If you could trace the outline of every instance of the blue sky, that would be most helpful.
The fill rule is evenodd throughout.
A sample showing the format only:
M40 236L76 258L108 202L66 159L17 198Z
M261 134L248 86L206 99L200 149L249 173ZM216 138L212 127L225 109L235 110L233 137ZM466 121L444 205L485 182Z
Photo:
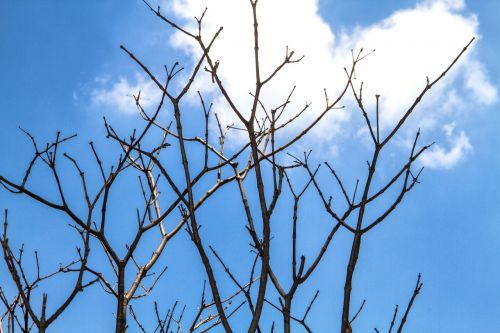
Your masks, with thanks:
M430 0L426 1L319 1L290 2L286 14L275 16L281 2L262 3L261 26L270 32L262 35L266 66L276 63L288 43L299 54L305 54L304 62L284 74L264 97L270 105L289 90L292 80L299 88L294 103L313 101L326 85L333 96L342 82L342 66L348 65L349 48L378 49L359 67L358 76L367 85L366 97L381 92L385 131L425 83L425 76L435 77L474 35L477 39L467 56L428 97L391 148L380 180L406 158L408 140L420 126L425 142L437 141L434 149L422 160L426 167L421 182L389 220L368 235L362 249L354 286L353 304L368 300L354 331L364 332L388 327L394 304L406 305L418 273L422 272L424 285L408 323L407 332L499 332L500 226L498 179L500 175L498 91L500 71L497 37L500 33L496 12L500 12L499 1ZM0 2L0 135L4 143L0 174L18 180L31 155L31 145L17 126L28 129L43 142L54 138L56 130L80 135L67 150L91 161L87 141L94 140L104 154L113 152L104 138L103 115L124 132L139 125L130 94L143 90L146 104L153 105L158 95L131 60L118 47L123 43L156 71L178 59L189 68L195 53L189 44L153 16L140 1L113 2L109 1L65 2ZM13 244L25 243L28 252L38 249L48 270L73 256L75 241L64 217L23 198L1 191L0 208L10 209L10 237ZM330 161L336 165L350 187L364 170L364 160L369 152L358 111L347 98L346 109L328 118L309 138L290 150L294 153L314 147L313 156L316 162ZM224 22L224 35L214 52L221 60L220 76L243 105L246 101L251 67L244 57L250 40L241 37L250 26L242 26L251 10L246 1L233 2L230 16L218 8L228 3L208 3L207 32ZM178 299L194 312L205 273L185 233L170 245L158 266L169 265L168 272L150 298L136 303L146 323L155 298L164 309ZM299 294L299 315L317 287L322 291L311 316L311 326L321 333L338 323L345 262L348 256L349 234L341 233L308 285ZM203 237L225 255L236 271L244 274L251 262L246 245L249 241L243 226L242 209L230 190L219 193L213 203L199 213L205 222L218 218L217 225L206 223ZM80 296L54 326L52 332L107 332L113 329L113 299L97 287ZM313 190L307 196L300 217L307 222L300 250L313 254L320 245L327 219ZM168 14L186 24L204 8L201 0L164 2ZM273 252L277 267L287 272L280 259L289 257L289 225L276 222ZM224 123L234 122L205 74L195 86L211 98ZM31 186L53 197L42 170L38 170L38 178ZM63 281L46 285L50 300L57 300ZM8 292L13 293L2 262L0 269L1 286ZM112 213L117 220L131 218L117 204ZM290 203L288 198L279 209L285 221ZM115 199L121 203L134 198L125 191ZM241 316L235 331L244 331L246 316ZM219 270L226 293L233 287ZM333 181L323 175L324 188L333 188ZM267 307L265 321L279 314ZM117 243L128 232L123 230L115 234ZM130 183L123 181L122 188L130 188ZM87 314L96 320L83 320ZM240 138L232 137L235 147ZM194 102L185 106L194 109Z

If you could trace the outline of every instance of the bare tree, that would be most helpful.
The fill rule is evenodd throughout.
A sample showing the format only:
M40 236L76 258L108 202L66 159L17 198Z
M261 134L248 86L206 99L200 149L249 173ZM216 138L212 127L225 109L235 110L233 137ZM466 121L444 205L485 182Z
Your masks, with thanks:
M1 243L5 262L18 293L11 299L1 291L0 296L5 312L1 318L10 333L17 327L28 333L34 324L40 333L65 312L78 293L96 283L116 300L116 333L125 332L131 321L142 332L169 332L173 331L206 332L219 326L226 332L234 332L231 317L239 311L248 311L248 333L268 331L261 319L264 310L277 311L283 319L283 332L291 332L294 322L308 332L313 332L308 319L320 290L315 292L304 311L297 315L294 306L295 296L300 287L307 283L330 249L334 237L342 230L353 235L345 277L340 326L341 333L352 332L353 323L361 316L365 301L353 311L351 297L363 236L387 219L419 181L422 169L414 169L415 162L431 145L420 145L418 131L408 156L394 175L383 185L374 182L382 154L415 110L428 91L448 73L471 44L471 40L444 71L433 80L427 78L426 85L394 127L385 132L379 124L378 94L375 112L365 109L362 83L358 86L355 76L356 66L371 53L354 52L340 92L332 99L325 90L325 105L309 123L302 116L312 108L310 103L288 115L295 87L277 108L264 105L261 94L284 67L298 64L302 58L287 48L285 56L270 73L261 70L257 0L250 0L253 23L255 81L249 113L239 108L216 70L225 64L213 58L211 51L223 28L208 37L203 32L204 11L196 20L197 30L187 31L144 0L146 7L173 30L181 33L198 46L201 55L188 71L176 62L158 75L125 46L120 47L161 91L161 99L153 109L144 108L140 92L133 96L143 126L127 137L104 119L106 135L117 153L111 165L106 165L96 144L89 142L89 154L95 163L93 171L84 170L81 162L85 157L61 152L61 147L76 136L63 137L58 131L56 138L42 148L31 134L25 131L35 151L19 181L0 176L0 183L10 192L26 196L50 209L62 212L83 241L76 260L49 274L41 274L36 253L36 279L29 281L22 262L22 249L16 257L7 238L7 214ZM373 151L367 165L367 171L351 192L331 163L325 162L323 168L306 153L302 156L290 155L290 148L309 134L326 115L343 106L339 103L352 93L371 139ZM148 296L168 268L158 267L159 257L170 255L167 246L182 230L186 230L204 268L208 285L203 285L198 309L185 309L177 302L163 315L156 301L150 313L156 325L149 331L131 304L134 299ZM217 192L223 189L235 192L239 196L254 258L244 279L235 274L224 258L203 236L198 210ZM297 241L301 236L297 226L305 192L315 191L331 221L326 237L313 258L307 258L299 253ZM209 73L220 94L240 123L225 128L202 94L198 91L201 125L196 135L187 135L185 100L193 91L193 83L205 72ZM115 245L108 236L114 232L110 207L121 203L113 201L113 192L120 178L138 178L136 189L140 202L136 202L136 227L121 228L130 233L128 243ZM281 199L291 212L291 276L280 275L271 259L273 227L278 203L285 192L292 200ZM62 305L50 316L46 314L47 295L43 293L41 306L35 306L30 292L50 277L71 272L77 276L74 287ZM52 180L46 179L56 189L57 198L31 189L30 182L39 163L52 174ZM75 174L79 177L81 198L78 208L68 199L66 183ZM338 193L326 193L317 175L323 170L331 175L338 188ZM370 206L380 207L379 199L393 195L397 194L383 212L373 219L365 213ZM420 276L397 331L402 332L415 299L422 287ZM229 131L244 131L246 140L232 142L232 149L226 149ZM228 293L225 287L216 269L222 269L233 286ZM303 127L291 135L282 135L284 129L300 121ZM301 186L293 179L301 173L308 178ZM138 253L152 248L151 257L144 259ZM388 332L396 328L397 306ZM345 201L345 210L334 204L338 198ZM145 241L148 234L155 234L157 242ZM251 187L256 189L256 196L248 195ZM76 173L68 174L68 164ZM175 156L163 157L172 150ZM188 72L184 77L178 75L181 71Z

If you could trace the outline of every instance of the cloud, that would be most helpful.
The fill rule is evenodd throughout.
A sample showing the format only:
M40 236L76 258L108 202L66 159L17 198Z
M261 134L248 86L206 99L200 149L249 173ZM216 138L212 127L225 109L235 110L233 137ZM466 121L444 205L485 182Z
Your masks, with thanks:
M316 1L287 0L260 1L258 9L260 34L260 59L262 77L266 78L284 58L287 50L295 52L297 58L306 55L300 63L287 65L262 91L261 100L269 110L282 104L292 90L296 86L291 102L286 111L288 116L292 118L308 101L313 104L293 129L301 128L316 115L323 110L325 104L323 88L327 88L332 97L346 79L342 68L349 63L338 66L333 50L335 38L329 26L318 14L318 7ZM213 1L188 0L174 1L170 9L179 17L186 20L189 29L195 28L192 24L193 13L199 13L208 5L208 9L204 22L204 29L207 37L222 25L224 29L212 50L212 58L220 60L218 74L238 107L247 115L251 107L252 97L248 94L255 89L255 68L253 64L253 31L251 7L248 1ZM325 141L332 139L341 129L341 125L349 119L349 113L335 109L316 132ZM239 124L237 117L230 112L223 98L216 94L214 102L214 109L225 124ZM195 59L199 54L197 47L188 39L178 33L172 37L171 41L174 46L183 50ZM215 87L212 83L209 76L205 74L195 87L211 93Z
M420 162L425 166L434 169L449 169L453 167L458 163L463 160L468 153L472 152L472 147L466 134L462 131L457 135L454 134L456 123L451 123L443 126L442 128L446 136L446 138L450 146L451 147L447 150L440 145L436 145L433 149L424 153L421 158Z
M365 82L364 91L369 108L373 109L374 101L373 94L381 94L381 121L383 127L392 127L424 87L426 75L433 80L447 67L467 42L474 36L479 37L477 17L463 12L465 5L463 1L441 0L419 2L414 8L397 11L379 23L366 27L359 27L352 33L342 35L337 50L344 48L358 48L378 49L372 56L360 65L358 75ZM442 81L432 89L421 105L423 110L415 117L422 122L427 122L429 118L440 118L442 114L436 114L436 109L443 111L442 104L449 96L450 89L461 90L455 103L462 104L490 105L495 102L497 97L496 89L489 81L483 66L477 59L473 44L472 49L468 51Z
M380 94L380 121L382 134L391 129L425 86L426 75L432 80L444 70L473 35L480 39L478 18L466 10L465 2L461 0L424 0L417 2L414 7L395 11L388 17L374 24L343 29L328 24L321 15L317 0L274 0L259 2L258 11L260 34L261 75L265 78L284 58L286 49L295 51L296 56L306 55L300 63L286 66L264 89L261 100L268 109L278 106L284 101L294 86L298 86L286 111L290 118L308 102L312 102L312 107L288 129L293 132L301 130L324 109L324 87L332 98L344 86L346 77L343 69L351 64L351 49L377 50L358 65L356 84L364 83L364 100L372 118L376 94ZM254 90L255 78L251 6L247 0L162 0L163 7L189 30L197 31L193 15L199 16L207 6L203 28L206 41L222 25L223 31L211 50L213 59L220 60L218 74L236 105L247 115L251 107L252 97L248 94ZM412 133L420 126L428 136L437 135L443 123L456 122L458 127L463 126L457 112L472 112L497 101L497 89L489 80L487 71L477 57L476 42L442 81L431 90L412 117L406 133ZM331 149L332 145L341 145L342 140L351 140L363 132L352 119L360 113L348 100L346 110L333 110L317 127L310 137L317 147L328 147L328 151L341 153L341 149ZM439 145L427 157L428 166L447 168L459 161L472 148L464 131L449 138L452 148L447 151ZM96 94L95 101L115 105L120 111L129 109L121 97L139 89L155 91L147 82L137 77L134 86L122 79L108 90L103 90ZM192 88L212 96L215 110L225 125L239 122L213 84L208 73L203 72ZM196 44L180 33L174 33L169 41L173 47L184 51L194 62L201 54Z
M134 83L129 82L129 80L122 77L117 82L110 84L110 77L97 77L94 82L101 87L94 89L91 93L91 99L93 104L115 110L123 114L132 114L138 111L137 110L133 96L141 92L141 105L146 109L158 102L161 97L161 92L152 81L147 79L136 72Z
M474 94L477 99L477 103L485 105L489 105L495 102L498 96L497 89L489 82L486 71L481 63L477 61L473 60L468 65L466 69L467 74L466 75L465 86Z

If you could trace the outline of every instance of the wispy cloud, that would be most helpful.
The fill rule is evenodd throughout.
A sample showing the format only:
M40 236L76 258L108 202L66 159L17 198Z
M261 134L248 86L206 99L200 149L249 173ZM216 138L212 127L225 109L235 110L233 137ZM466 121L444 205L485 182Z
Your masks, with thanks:
M489 105L493 103L497 100L498 96L497 89L489 82L487 73L483 65L479 61L471 60L466 68L465 83L466 88L470 90L476 98L476 102L481 105Z
M158 102L161 96L161 92L152 81L145 78L137 72L134 80L129 80L123 77L112 83L109 77L100 77L96 78L96 85L100 86L91 91L91 99L93 104L115 110L118 112L125 114L132 114L137 111L133 97L133 95L137 96L140 91L141 95L141 105L145 108L154 105Z
M448 169L454 167L459 162L464 159L466 155L472 151L472 147L467 136L463 130L458 135L454 133L455 131L455 123L451 123L443 126L443 130L445 133L447 141L450 147L447 151L441 144L436 145L433 149L424 153L420 161L424 166L435 169Z

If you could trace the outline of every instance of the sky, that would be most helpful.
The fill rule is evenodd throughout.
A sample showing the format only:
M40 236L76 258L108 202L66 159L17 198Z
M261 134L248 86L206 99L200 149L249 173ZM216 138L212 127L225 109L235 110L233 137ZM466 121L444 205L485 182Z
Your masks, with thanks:
M496 15L500 10L498 1L435 0L403 1L260 0L258 10L261 33L262 71L267 73L282 60L287 48L303 60L286 68L263 93L263 104L278 106L296 84L290 109L299 108L308 102L313 103L301 122L294 123L283 135L292 135L322 110L325 87L331 97L336 95L345 82L344 67L350 66L351 50L369 53L356 70L356 84L363 82L367 110L375 110L375 94L380 94L380 131L387 134L424 86L426 78L435 79L474 36L473 45L450 72L429 93L392 144L379 175L382 182L406 158L416 131L420 127L422 144L436 142L418 163L425 168L421 182L389 219L365 238L355 278L353 304L368 300L354 331L386 330L395 304L406 304L418 274L422 272L424 287L416 302L407 326L408 332L500 332L499 303L500 221L498 180L500 176L499 102L500 66L497 60L499 27ZM111 153L102 124L103 115L124 132L141 125L131 95L141 90L145 107L153 107L161 94L119 46L123 44L157 72L179 60L188 69L200 52L186 39L158 20L141 1L126 0L119 5L112 1L62 2L0 2L0 136L4 143L0 174L19 180L33 150L19 126L28 130L43 142L53 139L57 130L79 136L68 149L83 159L90 159L87 143L93 139L104 153ZM221 25L225 27L213 50L213 58L221 61L217 73L241 108L248 104L253 84L251 9L247 1L174 0L160 2L164 13L189 29L207 6L204 27L207 37ZM327 116L308 137L289 149L295 155L312 148L314 162L328 161L337 166L350 188L363 173L369 150L369 135L362 125L362 116L349 96L341 103L346 107ZM28 200L2 190L0 209L8 208L12 244L26 243L27 253L36 249L47 261L47 270L70 257L75 244L65 218ZM169 268L162 285L147 299L140 301L140 315L147 320L154 297L164 309L178 299L194 309L205 272L185 234L162 259ZM322 291L311 316L311 326L318 332L330 331L340 318L340 301L349 234L343 232L300 295L300 314L317 287ZM221 193L214 204L199 212L204 220L218 219L221 223L207 225L204 236L243 274L249 266L238 258L248 259L248 238L242 223L236 223L243 211L229 191ZM54 325L52 331L107 332L113 328L113 299L96 287L77 298L68 311ZM321 241L327 219L313 191L306 196L301 217L307 224L300 250L314 254ZM213 102L223 124L239 124L213 85L209 74L202 71L186 104L186 118L196 126L196 89ZM286 267L279 260L288 256L287 225L277 223L273 251L277 267ZM52 196L42 169L31 186ZM133 199L125 192L117 196L116 219L128 218L120 203ZM234 149L244 140L240 132L234 131L228 134L228 149ZM0 266L0 286L12 293L3 262ZM56 301L59 295L55 284L45 287ZM324 188L333 189L333 180L323 175ZM278 315L267 307L265 320ZM231 202L221 215L220 202ZM287 200L281 208L286 218ZM230 291L230 280L222 284ZM81 320L88 315L96 320Z

